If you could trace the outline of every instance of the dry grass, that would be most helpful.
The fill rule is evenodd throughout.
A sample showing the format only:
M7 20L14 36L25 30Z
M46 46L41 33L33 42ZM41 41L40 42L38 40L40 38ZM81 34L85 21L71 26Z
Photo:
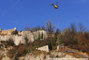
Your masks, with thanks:
M46 55L48 53L44 51L32 51L31 54L36 55L42 54Z
M75 49L68 48L66 45L64 48L59 49L59 52L63 52L66 54L68 54L75 57L79 58L83 58L83 56L87 56L89 57L89 54L85 53L81 51L79 51ZM77 53L69 52L64 52L65 51L75 51ZM80 56L81 54L82 56Z

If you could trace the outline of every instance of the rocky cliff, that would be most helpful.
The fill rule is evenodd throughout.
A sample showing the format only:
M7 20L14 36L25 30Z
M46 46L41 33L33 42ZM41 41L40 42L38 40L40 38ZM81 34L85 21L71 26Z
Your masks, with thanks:
M8 35L0 35L0 41L10 41L8 40L12 39L15 45L24 44L26 44L26 38L28 43L35 41L33 40L38 40L39 36L40 38L40 40L45 40L47 38L47 34L46 31L42 30L38 30L40 31L30 32L32 31L26 31L18 32L18 34L13 35L15 34L11 35L7 34Z

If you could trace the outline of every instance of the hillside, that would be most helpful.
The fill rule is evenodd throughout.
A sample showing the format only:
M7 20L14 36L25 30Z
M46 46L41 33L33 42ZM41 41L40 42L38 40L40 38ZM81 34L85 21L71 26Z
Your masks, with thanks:
M84 59L88 60L89 56L89 32L83 31L85 32L75 30L76 28L72 24L70 28L68 28L64 29L61 33L59 29L56 29L56 31L54 31L54 26L50 23L48 22L46 27L39 27L27 28L29 29L25 28L25 29L21 31L17 31L15 27L14 29L2 30L0 28L0 60L31 60L29 59L34 60L44 60L56 58L72 58L76 59L80 58L80 59L81 60L81 58L85 58Z

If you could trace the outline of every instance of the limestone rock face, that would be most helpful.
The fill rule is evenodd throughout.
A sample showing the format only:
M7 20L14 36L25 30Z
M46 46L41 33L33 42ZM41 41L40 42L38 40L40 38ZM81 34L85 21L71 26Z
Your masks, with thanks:
M43 30L40 30L33 32L34 38L36 41L40 35L40 39L43 40L47 39L47 32Z
M23 36L13 35L12 39L13 39L15 45L24 44L25 44L26 41L25 40Z
M26 39L28 39L28 43L35 41L36 40L39 38L40 35L40 40L44 40L47 39L47 34L46 31L43 30L35 31L35 32L31 32L31 31L22 31L22 32L20 32L17 34L16 35L0 35L0 41L9 41L10 39L12 39L15 45L19 45L19 44L26 44ZM13 30L10 30L10 31L13 31ZM25 39L25 38L27 38ZM15 30L15 29L14 29Z
M2 60L10 60L10 58L8 57L3 57Z
M4 36L0 36L0 40L2 41L6 41L10 39L12 37L10 35L6 35Z
M40 40L44 40L47 39L47 32L43 30L39 30L34 32L29 31L25 31L19 32L19 35L21 35L26 38L28 39L28 43L30 42L34 42L33 41L38 39L40 35Z
M14 29L4 30L1 31L1 35L12 35L14 31L15 33L16 29L15 27Z
M4 36L0 36L0 40L3 41L9 41L11 38L12 40L13 41L15 45L19 45L21 42L21 44L25 44L25 40L23 36L13 35L6 35Z
M22 31L21 34L23 37L28 39L28 43L31 42L35 41L34 40L34 37L32 33L30 32L32 31Z

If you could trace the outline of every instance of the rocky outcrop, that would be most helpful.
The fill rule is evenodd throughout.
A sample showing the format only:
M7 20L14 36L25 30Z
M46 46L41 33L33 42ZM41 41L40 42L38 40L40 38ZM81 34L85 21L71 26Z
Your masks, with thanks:
M25 38L23 36L13 35L12 38L14 42L15 45L24 44L26 44Z
M47 32L43 30L39 30L34 32L33 33L35 41L36 40L37 40L39 36L40 38L40 40L44 40L47 39Z
M2 47L2 49L0 49L0 60L12 60L7 56L8 50L6 48Z
M12 60L8 57L3 57L2 60Z
M18 34L22 36L23 36L23 37L28 39L28 43L31 42L35 41L34 40L34 37L31 31L23 31Z
M21 44L25 44L25 40L23 36L13 35L7 35L3 36L0 36L0 41L7 41L12 40L13 41L15 45L19 45L21 42Z
M18 60L55 60L58 59L58 60L88 60L88 58L84 58L84 57L79 58L70 54L67 53L67 54L64 52L55 51L55 50L49 52L44 52L44 51L33 51L26 54L25 56L20 56L20 57L17 57L17 55L14 56L17 57ZM14 60L13 57L11 58L7 56L7 51L8 51L7 49L3 48L4 50L0 50L0 57L1 59L0 60ZM1 57L2 57L2 58Z
M37 50L49 52L49 48L47 44L46 46L44 46L37 48Z
M43 59L47 60L45 57L47 56L45 52L35 52L39 54L29 53L25 56L19 57L18 60L45 60Z
M0 36L0 40L3 41L7 41L11 38L13 37L10 35L6 35L4 36Z
M25 31L19 32L19 36L20 35L28 39L28 42L33 42L34 40L38 40L39 36L40 38L40 40L44 40L47 39L47 32L43 30L39 30L34 32L29 31Z
M38 56L32 55L28 55L24 57L21 57L17 60L43 60L43 56L42 56L39 54Z
M26 38L28 43L32 42L36 40L38 40L38 39L40 35L40 40L44 40L47 39L47 35L46 31L42 30L40 30L38 31L33 32L29 31L24 31L17 33L19 34L13 35L0 35L0 41L9 41L10 39L13 40L14 44L17 45L22 44L26 44Z
M15 32L17 32L16 28L12 29L6 30L0 30L1 32L0 36L1 35L11 35Z
M71 55L63 53L63 52L52 51L51 50L49 54L45 53L47 54L43 54L41 51L39 54L35 55L36 54L31 54L31 53L26 55L26 56L19 57L18 60L88 60L88 58L77 58Z

